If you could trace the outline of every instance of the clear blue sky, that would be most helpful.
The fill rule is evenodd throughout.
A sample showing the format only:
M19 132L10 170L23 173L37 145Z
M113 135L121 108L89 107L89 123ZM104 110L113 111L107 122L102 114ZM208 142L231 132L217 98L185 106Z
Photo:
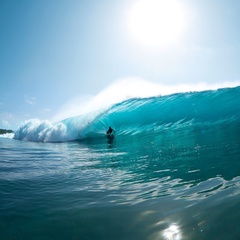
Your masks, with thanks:
M130 76L165 85L205 83L210 84L225 82L235 82L240 80L240 0L181 0L177 1L183 6L184 22L184 28L178 41L155 48L142 44L140 39L135 38L129 29L131 10L137 0L0 0L0 128L9 128L16 129L20 122L32 118L51 119L64 104L74 98L97 94L118 79L125 78ZM159 34L167 35L163 31ZM170 43L173 39L167 39ZM169 20L165 20L167 25Z

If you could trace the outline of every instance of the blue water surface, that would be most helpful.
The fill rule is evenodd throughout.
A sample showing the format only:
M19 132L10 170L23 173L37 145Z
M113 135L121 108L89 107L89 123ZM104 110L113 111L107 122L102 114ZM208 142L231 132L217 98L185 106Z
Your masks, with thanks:
M0 231L2 240L35 239L74 239L101 240L116 239L161 240L174 239L235 240L240 238L239 222L240 218L240 134L239 99L239 88L197 93L190 93L144 99L133 99L117 104L92 118L74 135L73 130L81 116L65 120L59 125L32 122L21 127L15 134L15 139L0 137ZM104 132L110 123L117 133L114 139L107 139ZM77 138L67 140L69 136Z

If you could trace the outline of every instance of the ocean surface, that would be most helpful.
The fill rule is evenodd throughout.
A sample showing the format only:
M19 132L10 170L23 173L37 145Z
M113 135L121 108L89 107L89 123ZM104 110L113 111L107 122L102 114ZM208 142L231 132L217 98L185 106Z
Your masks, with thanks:
M83 115L69 118L57 123L51 123L47 121L33 120L26 122L16 131L14 136L0 136L0 240L59 240L63 239L74 240L177 240L236 240L240 238L240 87L208 91L172 94L173 95L145 98L134 98L115 104L111 107ZM107 139L105 133L109 126L116 130L115 139Z

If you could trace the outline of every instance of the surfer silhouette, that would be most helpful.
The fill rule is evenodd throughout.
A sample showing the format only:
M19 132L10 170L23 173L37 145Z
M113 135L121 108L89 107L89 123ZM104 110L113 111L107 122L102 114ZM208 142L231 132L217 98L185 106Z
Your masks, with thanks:
M108 141L109 144L112 144L114 140L115 130L110 127L109 126L108 132L107 130L106 134Z
M110 135L114 132L115 134L115 130L111 128L111 125L106 133L108 134L106 135Z

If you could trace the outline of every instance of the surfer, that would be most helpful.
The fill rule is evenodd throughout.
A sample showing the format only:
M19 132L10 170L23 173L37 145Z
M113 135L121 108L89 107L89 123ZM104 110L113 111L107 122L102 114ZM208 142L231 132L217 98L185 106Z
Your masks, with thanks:
M114 132L115 134L115 130L111 128L111 125L106 133L108 135L114 134L112 133Z
M106 136L108 140L108 143L111 144L112 144L114 140L115 130L110 127L109 128L107 132L106 131Z

